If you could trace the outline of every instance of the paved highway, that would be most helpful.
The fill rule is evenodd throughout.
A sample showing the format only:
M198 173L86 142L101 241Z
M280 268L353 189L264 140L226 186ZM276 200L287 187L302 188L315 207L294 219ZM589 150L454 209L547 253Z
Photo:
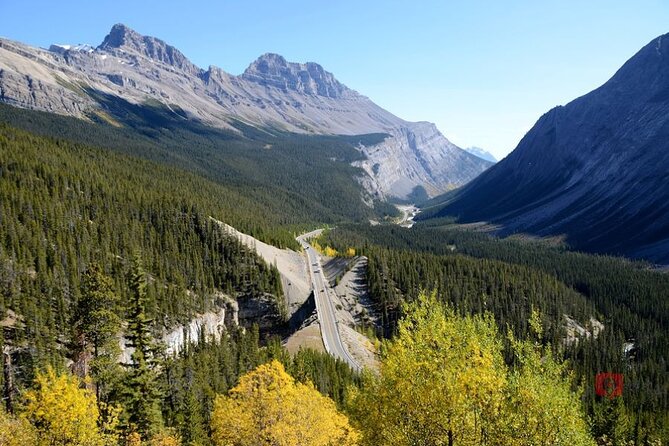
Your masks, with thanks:
M322 337L325 348L328 353L333 356L341 359L348 363L355 370L361 371L361 367L357 362L349 353L341 338L335 311L334 305L330 296L330 291L323 270L319 255L307 241L309 239L319 234L322 230L316 230L302 235L296 238L307 253L308 264L311 280Z

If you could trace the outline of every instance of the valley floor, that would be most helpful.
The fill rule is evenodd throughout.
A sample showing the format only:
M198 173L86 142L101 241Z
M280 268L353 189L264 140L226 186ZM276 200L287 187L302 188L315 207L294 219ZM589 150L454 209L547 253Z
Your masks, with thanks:
M303 347L325 352L318 318L308 301L313 298L310 275L305 254L288 249L280 249L265 243L222 222L217 221L227 232L236 236L243 244L252 249L269 264L276 266L280 274L286 299L287 318L291 321L301 321L299 327L290 327L296 330L284 340L283 344L293 354ZM353 266L343 274L337 286L332 287L330 278L343 271L327 271L328 281L324 284L328 289L328 295L335 309L335 316L342 341L351 356L363 367L378 369L378 361L376 347L366 336L356 331L356 327L368 326L376 321L368 293L365 277L367 259L363 257L356 260ZM324 258L328 264L337 263L328 258ZM329 268L324 264L325 271Z

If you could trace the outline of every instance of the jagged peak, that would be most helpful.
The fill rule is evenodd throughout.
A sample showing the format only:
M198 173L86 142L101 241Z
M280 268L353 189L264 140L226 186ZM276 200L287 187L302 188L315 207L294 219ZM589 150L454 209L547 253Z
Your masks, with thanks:
M265 53L252 62L240 77L245 79L268 87L272 87L284 90L291 90L306 94L338 98L348 94L356 94L337 80L332 73L328 72L320 65L313 62L301 63L289 62L281 55L274 53Z
M103 41L98 48L104 49L115 48L119 48L125 44L126 40L126 36L132 33L138 34L132 30L122 23L118 23L113 26L110 31L106 36Z
M262 63L273 65L286 66L289 64L284 57L279 54L275 53L268 52L261 55L253 62L249 68L255 64Z
M188 60L184 54L174 47L155 37L142 35L122 23L118 23L113 26L108 34L97 49L113 52L120 50L124 50L137 52L151 59L155 60L189 71L200 71L197 67Z

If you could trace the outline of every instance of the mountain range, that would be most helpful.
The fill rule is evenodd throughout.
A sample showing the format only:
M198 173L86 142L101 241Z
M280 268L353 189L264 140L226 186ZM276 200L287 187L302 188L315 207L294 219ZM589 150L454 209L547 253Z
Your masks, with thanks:
M53 45L47 50L0 38L0 101L14 106L89 119L103 119L114 125L123 126L123 115L110 108L100 98L118 98L135 105L162 105L173 111L178 119L195 120L209 126L236 131L238 122L269 132L274 131L324 135L384 133L388 136L378 144L359 147L365 158L354 163L367 173L358 179L375 199L406 198L418 190L430 197L465 184L492 164L461 149L441 134L434 124L426 122L408 122L383 109L366 97L347 87L316 63L293 63L276 54L263 54L240 75L232 75L217 67L199 68L176 48L155 37L144 36L122 24L116 24L98 47L87 45Z
M593 91L563 106L557 106L542 116L510 155L461 189L438 198L418 217L424 219L454 215L463 223L485 221L498 225L498 233L504 235L521 232L543 236L562 235L573 248L595 252L619 254L648 259L665 264L669 263L669 33L652 40L621 67L609 81Z
M495 163L498 161L491 153L482 148L473 146L471 147L465 148L465 152L466 151L485 160Z
M355 144L360 157L347 156L345 162L357 167L356 179L365 189L362 199L368 204L387 199L418 200L432 198L417 220L455 215L461 222L493 222L499 235L526 233L542 236L561 236L575 249L645 258L663 263L669 262L669 197L668 178L669 86L666 36L658 37L636 54L605 85L564 106L556 107L541 117L510 155L495 165L489 153L477 148L461 149L444 137L433 123L404 121L338 81L335 76L316 63L294 63L277 54L261 54L241 75L232 75L217 67L199 68L176 48L155 37L144 36L122 24L116 24L97 48L90 45L53 45L47 50L0 38L0 102L22 108L49 112L122 128L139 115L150 134L161 127L192 123L245 137L244 127L266 135L350 135L378 134L371 138L360 138ZM140 112L158 107L170 117L153 122L155 114Z

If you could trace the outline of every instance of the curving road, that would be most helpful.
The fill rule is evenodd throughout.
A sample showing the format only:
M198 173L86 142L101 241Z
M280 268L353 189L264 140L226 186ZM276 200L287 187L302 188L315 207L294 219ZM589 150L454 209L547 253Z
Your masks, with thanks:
M312 279L311 283L314 295L322 338L326 351L333 356L341 359L348 363L350 367L357 371L363 369L360 365L349 353L341 338L335 311L334 305L330 296L330 292L328 284L325 277L319 255L316 251L306 240L311 238L320 234L321 230L317 230L298 236L297 240L303 247L307 255L309 271Z

